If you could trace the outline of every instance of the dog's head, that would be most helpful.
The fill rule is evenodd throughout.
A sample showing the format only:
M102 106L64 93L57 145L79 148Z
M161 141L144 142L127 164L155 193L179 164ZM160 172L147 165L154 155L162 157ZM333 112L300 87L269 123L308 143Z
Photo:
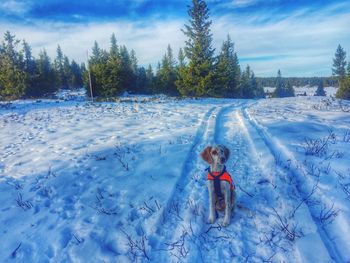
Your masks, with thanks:
M203 160L212 165L222 164L226 163L229 157L230 153L229 149L225 146L223 145L215 145L213 146L208 146L202 151L201 156Z

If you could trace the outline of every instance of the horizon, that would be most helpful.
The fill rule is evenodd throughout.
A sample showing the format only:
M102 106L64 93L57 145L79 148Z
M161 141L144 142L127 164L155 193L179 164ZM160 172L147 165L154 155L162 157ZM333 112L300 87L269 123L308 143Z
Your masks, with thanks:
M32 46L33 55L37 57L39 51L45 48L51 58L55 58L57 45L61 46L63 53L79 63L86 62L86 51L90 52L95 39L101 48L109 49L111 34L115 33L118 45L125 45L130 50L135 50L139 66L156 65L166 51L166 46L170 44L176 57L180 47L184 47L186 38L181 31L188 22L187 7L192 1L185 1L181 4L174 0L167 1L151 0L113 1L105 1L98 3L89 0L81 3L53 0L44 1L24 0L5 0L0 5L0 32L2 36L8 30L19 39L24 39ZM257 77L275 77L280 68L283 77L332 77L331 70L336 49L339 43L345 51L350 52L350 35L347 27L350 23L350 3L344 0L330 1L317 0L310 4L306 1L256 0L239 0L231 1L207 0L207 4L210 10L210 18L213 22L211 28L213 36L213 45L217 54L228 33L231 36L242 68L249 64Z

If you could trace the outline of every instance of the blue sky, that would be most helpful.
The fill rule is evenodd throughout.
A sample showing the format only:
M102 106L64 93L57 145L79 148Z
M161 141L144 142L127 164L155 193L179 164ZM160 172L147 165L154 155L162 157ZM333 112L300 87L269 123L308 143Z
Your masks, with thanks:
M35 55L44 47L53 58L58 43L66 55L80 62L86 61L86 51L90 49L96 39L101 47L108 49L110 36L114 32L117 37L118 43L136 51L140 65L156 64L165 52L166 46L170 44L176 54L186 39L180 29L188 22L187 7L192 1L160 0L132 0L128 1L116 0L95 1L89 0L82 1L70 0L1 0L0 5L0 35L9 30L19 38L25 38L31 45ZM284 76L331 76L332 59L338 43L342 45L349 54L348 58L350 61L350 1L300 0L289 1L273 0L207 0L212 20L213 45L218 51L224 39L230 33L242 67L250 65L257 76L275 76L279 68Z

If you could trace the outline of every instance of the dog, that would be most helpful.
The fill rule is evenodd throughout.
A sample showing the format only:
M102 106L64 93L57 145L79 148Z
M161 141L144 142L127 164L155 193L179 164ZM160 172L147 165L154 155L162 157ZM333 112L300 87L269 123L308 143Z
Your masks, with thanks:
M230 152L228 148L223 145L215 145L206 147L201 153L202 159L211 165L208 169L207 181L207 185L209 194L209 212L208 223L213 224L216 218L215 210L221 211L225 211L223 225L227 227L230 223L232 211L234 207L236 197L234 185L232 179L230 175L226 170L225 164L230 156Z

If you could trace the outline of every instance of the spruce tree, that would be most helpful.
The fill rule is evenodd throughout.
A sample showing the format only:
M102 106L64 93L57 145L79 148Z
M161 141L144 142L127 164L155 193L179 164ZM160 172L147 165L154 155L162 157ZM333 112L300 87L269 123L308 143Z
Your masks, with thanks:
M252 80L255 79L255 78L251 70L249 65L247 65L246 69L243 71L241 79L241 86L242 98L246 98L246 99L255 97L255 94L253 85Z
M285 84L282 78L281 72L279 69L278 72L275 84L276 85L276 89L275 90L272 94L273 97L281 98L286 97L293 97L295 96L295 92L293 87L290 81L287 82L287 84Z
M65 60L65 56L64 56L61 48L60 45L58 45L56 51L57 54L54 62L55 68L56 73L57 85L59 88L69 88L68 82L68 78L65 73L64 64Z
M65 88L72 88L72 78L71 65L68 57L66 56L64 56L63 63L63 72L65 84Z
M326 93L324 89L323 81L320 81L318 85L317 90L315 92L314 96L326 96Z
M32 57L32 53L30 45L24 40L22 41L23 47L23 58L24 68L25 72L31 75L33 75L35 71L35 61L33 55Z
M99 64L100 69L101 73L102 89L100 96L107 97L113 97L121 94L124 90L122 86L122 63L121 59L120 50L117 44L117 42L114 32L110 39L110 49L108 55L107 62L104 66L102 60ZM95 47L96 51L94 52L98 53L97 47Z
M349 75L345 77L340 81L340 86L338 90L337 89L336 97L342 99L350 100L350 75Z
M92 55L89 60L90 63L92 64L96 64L101 62L102 55L102 51L97 42L98 41L94 41L94 45L92 49Z
M185 30L182 30L184 34L188 37L185 48L185 54L189 61L189 64L184 71L183 74L176 82L177 87L181 95L186 96L208 96L215 93L213 82L214 80L214 48L212 48L212 35L210 30L211 22L209 19L209 10L204 0L192 0L192 7L189 8L188 13L190 17L189 25L185 25Z
M47 53L45 49L41 51L40 50L39 57L36 62L37 68L36 66L35 83L36 83L35 87L32 91L31 96L36 97L41 97L46 95L51 94L57 90L57 83L55 77L55 70L51 63L49 56L48 57Z
M336 51L335 56L333 60L333 66L332 71L333 75L337 77L338 81L339 81L345 76L346 72L345 68L346 66L346 53L343 48L339 44Z
M184 52L182 48L179 49L178 58L178 68L182 68L186 66L185 61L185 56Z
M286 84L284 92L284 97L293 97L295 96L295 92L293 87L291 83L289 82L287 82L287 86Z
M83 73L82 68L73 60L72 59L70 66L71 77L70 82L70 86L73 88L79 88L83 86L83 81L82 77Z
M254 98L265 98L266 96L265 92L262 86L258 83L254 73L252 73L251 80L252 90L253 88L254 94Z
M132 88L134 81L134 75L132 71L132 63L129 52L126 47L124 45L120 47L121 67L121 71L120 75L121 79L121 90L132 91L133 87Z
M130 82L128 85L128 89L137 94L138 93L140 92L140 83L144 80L140 80L144 77L143 74L144 73L143 70L145 69L140 69L139 71L138 62L135 51L132 49L130 52L130 76L131 74Z
M240 86L240 68L236 52L234 52L234 45L229 35L228 35L226 40L222 46L221 51L218 57L218 62L216 68L216 85L218 85L217 91L217 95L220 96L233 98L237 98L242 96Z
M282 79L281 71L279 70L278 69L277 77L275 83L275 89L273 93L272 94L273 97L284 97L284 91L285 87Z
M167 51L163 57L160 69L159 70L157 75L158 79L157 84L158 82L158 92L168 95L178 95L178 92L175 84L176 78L176 63L173 56L173 52L171 46L169 45L168 44Z
M26 86L27 86L26 79L27 81L26 74L23 69L23 59L22 55L18 52L17 47L20 41L16 39L14 34L13 36L8 30L4 35L4 40L0 46L0 100L8 100L21 98L25 94Z
M107 97L108 95L106 91L108 88L108 83L109 81L107 77L108 76L107 72L108 66L107 67L109 57L109 53L99 47L98 43L95 40L92 50L92 55L89 59L88 64L88 69L84 77L84 81L88 96L90 96L88 71L90 72L92 86L93 96L96 97Z
M146 78L145 93L148 94L152 94L152 92L154 89L154 75L153 70L151 65L149 63L149 65L146 70Z
M137 74L136 82L137 80L136 85L137 89L136 90L137 94L148 94L147 87L147 83L148 79L147 78L146 69L143 67L139 67L138 66L136 76Z
M25 73L26 77L26 88L25 93L26 97L30 97L33 95L32 93L36 86L35 76L36 66L35 60L32 54L30 45L24 40L22 41L23 49L22 51L23 55L23 69Z

